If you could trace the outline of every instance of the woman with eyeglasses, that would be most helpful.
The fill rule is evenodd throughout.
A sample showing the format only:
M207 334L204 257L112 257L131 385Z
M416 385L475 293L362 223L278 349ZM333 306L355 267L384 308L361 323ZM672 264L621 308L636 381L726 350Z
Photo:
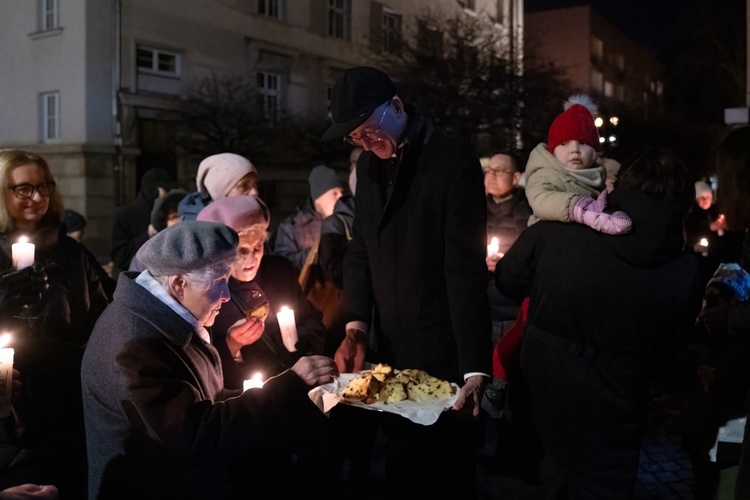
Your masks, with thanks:
M79 243L67 236L63 221L63 205L47 162L37 154L19 150L0 150L0 192L3 200L0 206L0 331L12 334L10 346L15 349L14 366L20 372L23 389L12 416L3 421L0 446L14 454L13 465L0 469L0 488L21 482L53 484L60 489L60 498L85 498L86 463L80 380L80 369L83 350L95 322L107 304L107 298L89 253ZM34 265L17 271L12 260L12 247L23 236L34 245Z

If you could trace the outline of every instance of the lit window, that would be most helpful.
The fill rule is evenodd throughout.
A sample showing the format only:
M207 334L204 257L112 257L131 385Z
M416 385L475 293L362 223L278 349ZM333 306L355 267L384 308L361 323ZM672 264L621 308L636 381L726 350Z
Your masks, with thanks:
M384 10L382 14L382 40L383 44L382 49L384 53L400 54L401 38L401 16L393 12Z
M281 107L281 75L267 72L257 72L257 79L258 103L258 110L262 117L270 122L274 123L278 120Z
M59 20L59 5L58 0L40 0L40 31L48 31L56 29L60 27Z
M657 81L656 84L656 93L658 96L662 96L663 92L663 82L659 81Z
M136 65L139 71L143 71L153 73L170 76L180 76L180 56L176 53L142 46L138 46L136 53Z
M612 97L614 94L614 87L613 83L606 81L604 83L604 95L607 97Z
M55 142L60 140L60 96L59 92L49 92L41 95L42 119L41 125L43 142Z
M351 4L350 0L329 0L328 21L328 35L332 37L349 40L350 32Z
M258 14L264 15L275 19L282 20L282 0L258 0Z

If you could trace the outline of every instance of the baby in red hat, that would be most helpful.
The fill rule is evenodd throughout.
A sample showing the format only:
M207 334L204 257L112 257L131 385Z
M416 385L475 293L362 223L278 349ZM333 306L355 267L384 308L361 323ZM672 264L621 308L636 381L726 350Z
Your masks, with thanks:
M541 220L583 223L606 234L621 234L630 231L631 222L628 216L620 211L610 214L605 212L607 191L605 187L608 176L613 177L619 164L602 158L600 138L592 116L597 112L597 107L588 95L574 95L564 104L564 112L557 116L550 127L547 144L541 143L531 152L526 168L526 195L533 212L528 224Z

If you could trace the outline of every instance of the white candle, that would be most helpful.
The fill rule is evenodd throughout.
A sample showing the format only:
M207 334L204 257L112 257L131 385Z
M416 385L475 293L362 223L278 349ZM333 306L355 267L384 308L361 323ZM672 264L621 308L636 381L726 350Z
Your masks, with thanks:
M12 382L12 378L14 355L14 348L1 347L0 350L0 418L4 418L10 416L11 412ZM10 334L6 333L0 336L0 346L4 346L8 344L10 340Z
M13 264L16 269L21 269L34 265L35 244L29 243L27 237L21 237L17 243L12 244L12 260Z
M294 311L286 306L283 306L277 314L277 317L282 337L282 341L289 352L295 352L298 339L294 315Z
M262 388L264 383L262 379L262 375L259 373L255 373L252 378L243 381L243 390L247 390L251 388Z
M701 238L699 242L699 244L702 248L702 256L707 256L708 254L708 243L709 245L707 238Z
M499 238L495 237L494 236L491 240L490 244L487 245L487 253L488 257L494 257L498 256L499 252Z

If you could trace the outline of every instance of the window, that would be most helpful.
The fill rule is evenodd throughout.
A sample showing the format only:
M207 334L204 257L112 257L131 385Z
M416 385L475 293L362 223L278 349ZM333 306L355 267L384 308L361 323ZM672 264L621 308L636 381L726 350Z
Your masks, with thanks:
M606 81L604 83L604 95L607 97L612 97L614 94L614 86L612 82Z
M177 53L146 47L138 45L136 53L136 65L139 71L147 72L167 76L180 77L180 57Z
M662 96L663 94L663 82L659 81L657 81L656 84L656 93L658 96Z
M476 0L459 0L459 4L465 9L471 11L475 11L476 9Z
M621 102L625 102L625 90L623 85L619 84L618 83L615 87L615 98Z
M382 51L385 53L400 54L401 46L401 16L395 13L395 12L383 10L381 26L382 28Z
M603 41L596 37L591 37L591 53L593 60L597 61L601 61L603 57Z
M625 69L625 57L622 55L617 55L616 58L616 66L619 71L624 71Z
M351 0L329 0L328 19L328 35L332 37L348 40L350 36Z
M60 140L60 97L59 92L49 92L41 95L42 121L41 125L42 131L42 138L43 142L55 142Z
M59 5L58 0L40 0L40 31L48 31L60 28L59 19Z
M258 111L261 116L272 123L274 123L278 120L281 107L281 77L279 74L267 72L257 72L257 79L258 103Z
M418 34L417 45L420 52L434 56L441 56L443 53L443 34L435 27L422 20L418 20Z
M282 8L282 0L258 0L258 14L264 15L276 19L281 20L283 15Z
M591 87L597 92L601 93L603 90L603 77L602 73L596 70L592 70L591 77Z

